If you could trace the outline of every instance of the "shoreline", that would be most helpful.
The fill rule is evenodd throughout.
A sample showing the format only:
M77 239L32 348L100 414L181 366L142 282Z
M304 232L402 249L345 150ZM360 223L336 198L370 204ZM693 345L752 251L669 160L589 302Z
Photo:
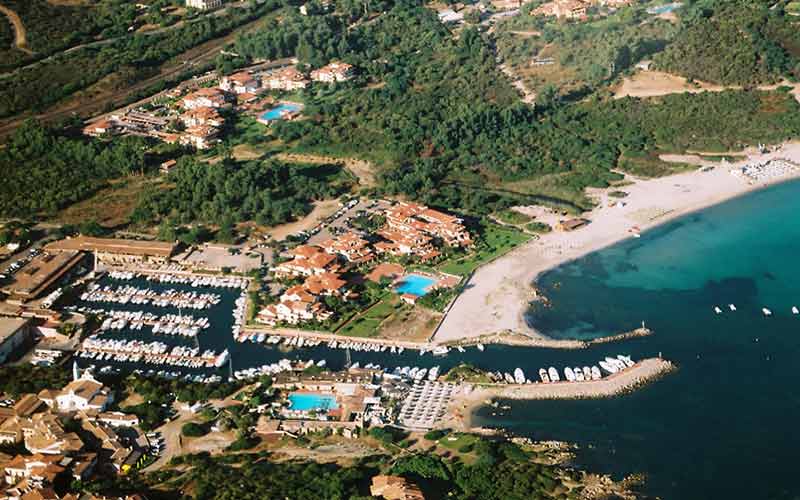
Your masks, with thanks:
M592 189L588 193L598 201L598 206L582 216L590 220L590 224L573 232L553 231L520 246L498 259L476 270L442 322L433 339L434 343L473 342L480 338L509 334L529 338L525 345L548 347L575 348L576 341L555 339L544 335L526 322L526 313L530 303L539 298L535 283L543 273L633 237L633 227L638 234L682 217L760 190L800 178L800 168L783 177L759 181L748 181L731 174L730 170L748 163L777 159L786 159L800 166L800 142L791 142L770 153L751 153L738 162L726 164L709 161L695 155L669 155L669 161L692 163L697 166L697 170L654 179L633 179L633 184L618 188ZM614 190L623 190L629 195L619 200L608 195ZM597 343L621 340L613 336L596 339ZM624 202L624 207L611 207L612 202Z
M489 432L486 428L474 426L474 413L483 406L493 405L496 400L519 400L523 401L542 400L589 399L604 399L622 395L655 381L678 368L673 363L663 358L648 358L638 362L630 368L602 379L582 382L567 382L523 384L496 384L466 385L470 387L454 397L448 410L448 417L442 421L441 426L453 428L466 432Z

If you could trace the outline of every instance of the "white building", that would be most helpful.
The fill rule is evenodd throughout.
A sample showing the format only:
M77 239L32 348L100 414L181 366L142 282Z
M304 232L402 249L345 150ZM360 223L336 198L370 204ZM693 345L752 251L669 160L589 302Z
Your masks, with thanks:
M202 10L206 10L215 9L221 7L223 3L223 0L186 0L186 6Z
M55 397L55 403L58 410L62 412L68 412L80 410L84 411L89 410L104 411L108 405L112 402L113 396L110 390L94 379L88 371L81 375L79 375L77 364L73 365L73 381L63 388Z

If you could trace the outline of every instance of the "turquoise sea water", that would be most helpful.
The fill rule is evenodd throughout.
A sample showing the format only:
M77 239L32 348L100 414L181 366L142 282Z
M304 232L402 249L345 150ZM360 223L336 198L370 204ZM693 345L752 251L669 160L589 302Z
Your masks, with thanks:
M764 190L685 217L545 274L538 282L554 306L530 311L529 321L546 334L556 338L592 338L631 329L644 320L656 332L654 336L587 350L585 356L612 350L639 358L659 353L676 362L679 370L631 395L608 400L553 402L513 402L511 414L491 416L492 408L480 410L478 424L506 427L535 438L571 441L582 445L577 462L590 468L620 475L640 471L648 476L645 494L667 499L800 499L800 484L795 480L796 458L800 452L800 317L791 314L791 306L800 304L800 183L794 182ZM761 307L772 309L774 316L764 317ZM717 316L712 309L717 304L725 311ZM730 312L728 303L736 304L737 312Z
M435 279L420 275L414 274L409 274L404 277L401 282L395 288L396 291L401 294L407 293L421 297L425 295L429 292L429 287L435 283Z
M310 393L291 393L288 397L291 403L290 409L295 410L302 411L319 410L333 410L338 408L335 397L326 395Z
M384 367L441 365L443 371L464 361L486 370L512 372L518 366L532 379L540 366L590 366L607 355L628 354L637 359L661 353L678 364L678 371L630 395L607 400L573 401L511 402L511 413L485 408L476 416L478 425L502 426L537 439L556 439L579 443L578 465L620 476L639 471L649 476L644 493L666 499L800 499L800 484L794 478L800 438L797 422L799 415L800 316L791 315L791 305L800 305L800 181L761 191L675 221L543 275L540 284L553 302L552 309L531 311L530 321L555 338L590 338L629 330L644 321L657 332L651 337L574 351L487 345L484 353L472 348L437 358L407 350L402 354L352 352L352 362L379 363ZM208 311L191 311L193 315L208 314L213 324L197 338L201 349L230 350L234 370L284 359L325 360L332 370L344 366L346 352L322 347L285 351L266 346L231 341L232 304L239 292L217 289L223 300ZM153 335L144 331L106 333L110 336L159 340L172 344L195 345L191 339ZM124 283L159 289L190 290L188 285L160 285L137 280ZM151 310L147 307L113 304L106 308ZM775 315L765 319L760 308L769 307ZM177 308L158 309L154 313L178 313ZM724 314L713 314L715 304L723 308ZM728 311L729 302L737 305L736 313ZM81 359L82 366L95 362Z

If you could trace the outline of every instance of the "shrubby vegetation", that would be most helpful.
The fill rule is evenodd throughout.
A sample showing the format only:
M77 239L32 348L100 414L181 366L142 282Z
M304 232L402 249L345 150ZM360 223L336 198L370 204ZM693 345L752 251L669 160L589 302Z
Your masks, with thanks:
M386 464L386 457L369 457L348 467L304 461L273 462L267 453L232 455L212 458L206 453L175 458L170 465L180 467L145 476L137 491L145 491L148 485L167 484L172 489L191 491L196 499L236 499L289 498L294 500L317 499L369 499L370 478L380 473L399 474L420 485L427 498L441 498L495 500L522 500L560 498L571 498L580 493L581 487L577 485L577 474L562 470L556 466L534 463L532 454L509 442L495 442L467 435L470 439L463 452L475 456L467 462L457 458L443 458L437 454L420 452L403 454Z
M71 379L71 372L60 366L44 367L40 367L27 364L23 364L16 366L8 366L0 367L0 394L8 394L15 397L25 393L37 393L44 389L55 388L60 388L67 384Z
M295 217L307 214L311 209L310 203L315 200L334 197L350 187L353 180L343 175L340 167L327 165L302 167L295 165L291 166L270 160L261 162L253 161L239 164L227 161L211 165L189 158L184 158L167 180L175 186L164 189L160 187L147 192L133 216L136 222L154 222L167 217L179 223L201 221L226 226L238 221L253 220L260 224L272 225L288 221Z
M723 2L712 0L696 0L685 8L681 16L682 29L673 42L656 59L659 68L694 79L732 85L753 85L778 81L787 74L795 78L800 77L800 33L796 19L784 12L780 3L763 0L732 0Z
M0 169L3 173L3 181L0 185L0 217L30 217L41 214L51 214L57 210L85 198L104 185L108 179L140 174L148 169L145 160L146 141L142 138L132 137L118 139L111 144L103 144L97 141L68 138L37 122L28 121L17 129L0 152Z
M254 7L233 8L233 13L222 17L208 17L159 34L135 34L117 39L110 43L55 55L52 59L18 71L13 78L0 79L0 117L7 117L29 110L41 110L113 73L117 87L112 91L157 74L159 65L171 58L202 43L224 35L232 29L277 7L278 0L274 0Z
M537 104L546 104L548 90L553 89L557 95L581 97L600 88L633 67L636 63L662 50L674 38L677 28L670 22L647 14L644 6L624 8L607 17L598 17L586 22L564 23L555 19L529 15L534 3L523 6L523 13L499 24L497 39L498 50L505 63L511 65L523 79L527 88L537 92ZM537 68L530 65L535 58L541 59L552 58L554 63ZM539 32L539 36L519 35L524 33Z

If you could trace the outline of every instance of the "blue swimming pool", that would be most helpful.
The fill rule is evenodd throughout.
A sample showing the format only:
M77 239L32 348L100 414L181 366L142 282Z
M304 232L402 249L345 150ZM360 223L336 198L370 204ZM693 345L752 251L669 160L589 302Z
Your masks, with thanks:
M415 274L410 274L402 278L402 280L395 288L396 292L403 294L407 293L421 297L427 294L430 290L431 285L435 284L437 280L429 277Z
M323 410L334 410L339 408L335 397L331 395L327 395L311 393L291 393L288 397L289 401L291 402L290 409L300 411Z
M259 118L265 121L272 121L276 120L281 119L285 113L289 113L299 111L301 108L301 106L296 104L290 103L283 103L275 107L262 113Z
M671 12L683 6L682 2L675 2L673 3L667 4L647 9L648 14L652 14L659 15Z

